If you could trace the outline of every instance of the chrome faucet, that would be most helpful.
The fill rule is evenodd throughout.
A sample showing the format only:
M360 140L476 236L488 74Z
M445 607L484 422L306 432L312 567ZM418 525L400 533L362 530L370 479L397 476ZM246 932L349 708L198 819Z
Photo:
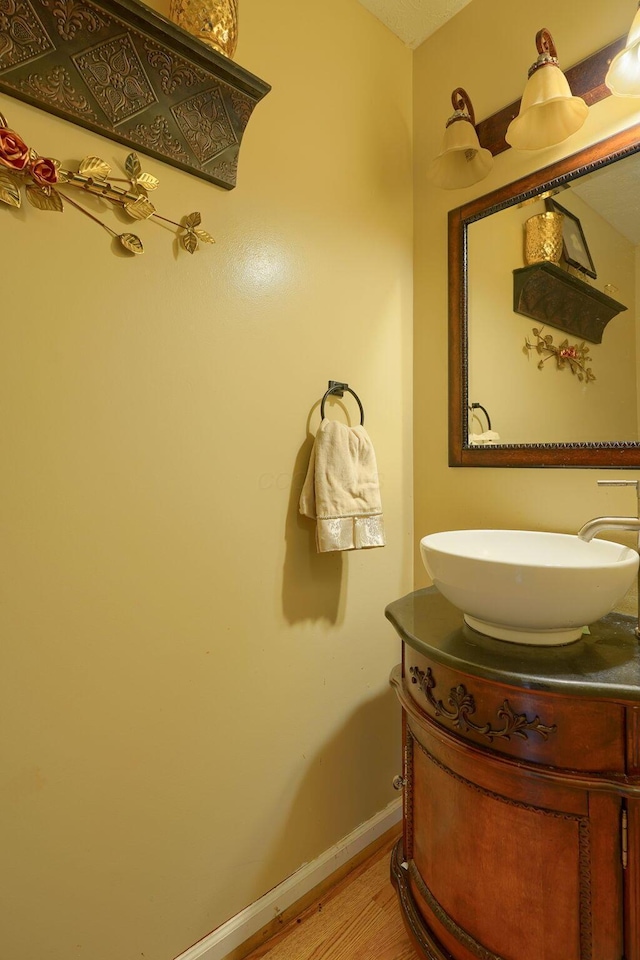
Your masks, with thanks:
M640 480L598 480L597 485L602 486L635 486L637 504L635 517L601 517L595 518L585 523L578 533L578 537L588 542L597 534L604 530L611 529L635 531L638 533L636 548L640 554ZM638 592L637 600L638 608L637 624L635 630L636 636L640 639L640 569L639 567L637 588Z

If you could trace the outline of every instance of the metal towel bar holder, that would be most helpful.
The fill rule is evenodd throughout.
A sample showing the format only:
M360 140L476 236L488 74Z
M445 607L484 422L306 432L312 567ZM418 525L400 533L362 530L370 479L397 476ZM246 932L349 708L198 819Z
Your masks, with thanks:
M330 380L328 382L328 388L323 397L321 403L320 413L323 420L325 419L324 409L326 400L329 395L335 395L339 397L343 396L345 391L349 392L355 399L359 407L361 419L361 425L364 425L364 411L363 406L358 396L352 388L351 389L347 383Z
M492 431L491 421L490 417L485 407L479 403L475 402L470 404L469 408L471 412L477 409L482 410L486 418L488 431Z

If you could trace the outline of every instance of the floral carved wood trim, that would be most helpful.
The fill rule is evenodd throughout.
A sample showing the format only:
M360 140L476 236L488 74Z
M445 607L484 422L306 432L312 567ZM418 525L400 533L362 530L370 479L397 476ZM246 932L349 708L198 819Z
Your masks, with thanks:
M433 693L436 683L430 667L423 671L413 665L409 670L412 684L417 684L437 717L443 717L452 722L453 726L464 731L470 730L485 737L491 742L496 739L510 740L512 736L525 740L529 740L529 732L534 732L546 741L557 729L556 725L544 725L538 716L529 719L526 714L516 714L506 698L497 712L499 718L502 723L502 727L493 727L490 721L480 725L469 718L476 713L476 705L473 695L468 692L464 684L452 687L447 701L452 709L447 709L441 700L437 700Z
M414 833L414 788L413 784L414 752L414 737L407 724L406 735L404 776L406 781L403 795L404 811L404 829L405 855L408 860L412 859L413 855Z
M243 133L256 103L268 93L270 86L136 0L0 0L0 90L105 136L181 168L228 189L236 184L238 153Z

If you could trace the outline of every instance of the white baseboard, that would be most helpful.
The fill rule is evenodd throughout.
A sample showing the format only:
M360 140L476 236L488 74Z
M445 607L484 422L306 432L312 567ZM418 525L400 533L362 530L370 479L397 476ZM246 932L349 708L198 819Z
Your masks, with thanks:
M382 811L360 826L313 861L304 865L287 879L181 954L174 960L223 960L228 954L250 938L277 916L312 890L368 846L402 820L402 798L393 801Z

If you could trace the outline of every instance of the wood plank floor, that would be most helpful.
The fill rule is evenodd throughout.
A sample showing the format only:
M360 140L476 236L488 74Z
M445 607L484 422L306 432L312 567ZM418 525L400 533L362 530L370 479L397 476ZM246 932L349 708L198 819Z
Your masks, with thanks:
M405 931L397 901L397 895L389 879L389 863L395 837L284 928L273 938L250 954L245 960L351 960L417 960L417 955Z

